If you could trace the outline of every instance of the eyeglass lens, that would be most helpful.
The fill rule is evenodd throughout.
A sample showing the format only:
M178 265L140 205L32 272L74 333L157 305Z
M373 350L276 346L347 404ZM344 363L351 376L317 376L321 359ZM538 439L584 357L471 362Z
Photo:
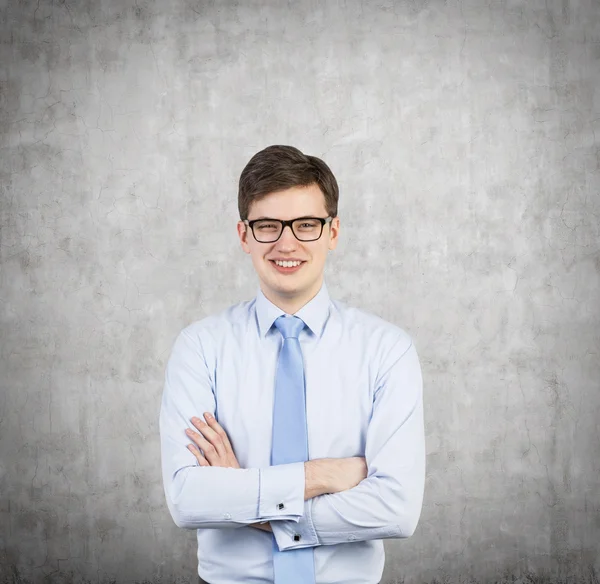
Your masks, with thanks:
M310 241L318 239L321 236L322 226L321 222L313 219L297 219L292 225L293 231L297 238L302 241ZM274 241L278 239L282 230L282 222L273 220L263 220L255 222L253 227L255 238L259 241L265 243Z

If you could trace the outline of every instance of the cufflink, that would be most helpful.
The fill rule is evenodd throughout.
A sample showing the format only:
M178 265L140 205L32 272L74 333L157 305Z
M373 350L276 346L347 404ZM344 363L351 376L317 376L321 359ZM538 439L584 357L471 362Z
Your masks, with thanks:
M285 507L283 503L279 503L278 505L278 509L280 510L285 508L283 507Z
M298 541L300 541L301 536L299 534L295 534L293 539L297 542Z

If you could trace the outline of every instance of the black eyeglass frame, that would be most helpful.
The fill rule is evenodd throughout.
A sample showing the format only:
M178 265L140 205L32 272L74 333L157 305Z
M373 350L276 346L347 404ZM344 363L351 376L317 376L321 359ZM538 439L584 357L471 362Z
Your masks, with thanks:
M307 217L299 217L292 220L285 220L266 218L257 219L249 221L250 220L243 220L243 223L251 228L254 239L259 243L274 243L279 240L287 226L289 226L294 236L299 241L303 243L306 242L318 241L322 236L324 225L332 221L333 217L329 216L325 218L305 216ZM302 240L298 238L293 229L293 223L299 220L308 220L308 219L321 221L321 230L319 235L317 238L309 240ZM253 227L255 223L261 221L266 221L279 222L282 226L280 233L276 240L265 242L261 241L256 238Z

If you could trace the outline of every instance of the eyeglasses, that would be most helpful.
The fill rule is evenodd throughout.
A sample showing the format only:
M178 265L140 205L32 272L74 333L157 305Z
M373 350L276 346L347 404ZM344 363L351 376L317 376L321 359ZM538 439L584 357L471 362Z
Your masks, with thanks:
M250 227L256 240L263 243L272 243L278 240L283 232L284 228L289 225L295 237L300 241L306 242L318 240L321 237L324 225L332 221L332 217L325 218L311 217L303 217L292 220L285 221L276 219L270 219L244 220L243 223Z

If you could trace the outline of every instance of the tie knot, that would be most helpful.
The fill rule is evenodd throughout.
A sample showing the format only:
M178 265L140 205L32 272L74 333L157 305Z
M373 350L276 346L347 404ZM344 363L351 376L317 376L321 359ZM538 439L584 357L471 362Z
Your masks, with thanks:
M298 338L300 331L304 328L305 324L303 320L296 316L288 317L282 315L276 319L274 325L281 333L284 339L290 338Z

